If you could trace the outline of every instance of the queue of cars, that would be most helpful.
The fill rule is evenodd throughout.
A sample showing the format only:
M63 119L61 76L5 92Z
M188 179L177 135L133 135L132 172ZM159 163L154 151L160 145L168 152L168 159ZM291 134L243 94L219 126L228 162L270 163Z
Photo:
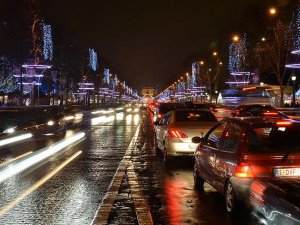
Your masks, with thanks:
M300 125L299 121L291 120L284 114L271 106L254 104L240 106L232 113L232 117L219 121L210 121L206 118L200 123L189 119L196 115L209 114L213 110L175 109L165 114L160 121L155 123L156 142L159 150L163 151L164 161L166 156L179 155L191 155L194 149L194 184L196 189L203 189L204 181L208 183L225 196L225 203L227 211L232 214L238 212L243 205L253 209L253 214L264 224L300 224L300 218ZM185 112L186 128L176 125L179 114ZM193 128L195 132L184 130ZM290 223L278 223L279 220ZM191 146L190 141L195 144Z

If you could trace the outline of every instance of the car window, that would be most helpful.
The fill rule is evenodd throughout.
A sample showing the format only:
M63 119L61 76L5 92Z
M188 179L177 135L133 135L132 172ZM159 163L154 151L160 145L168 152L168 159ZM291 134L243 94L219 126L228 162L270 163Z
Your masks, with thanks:
M160 122L160 125L165 125L169 124L171 116L170 112L169 114L168 112L162 119Z
M248 151L255 153L279 153L296 152L300 152L300 126L283 126L267 125L269 126L257 127L251 128L248 135Z
M220 143L220 149L223 151L232 152L236 152L238 147L239 141L241 139L241 135L242 131L240 127L240 126L234 124L230 124L226 130L225 134L222 138L222 140Z
M219 125L212 130L210 132L208 135L206 141L207 139L207 144L212 147L214 148L218 148L221 146L219 146L222 135L224 130L225 130L226 124L224 123L220 123Z
M192 110L184 111L186 110L179 110L181 111L176 111L175 117L176 115L176 120L177 122L181 122L185 121L186 122L203 121L212 121L216 122L217 121L216 117L212 113L208 111Z

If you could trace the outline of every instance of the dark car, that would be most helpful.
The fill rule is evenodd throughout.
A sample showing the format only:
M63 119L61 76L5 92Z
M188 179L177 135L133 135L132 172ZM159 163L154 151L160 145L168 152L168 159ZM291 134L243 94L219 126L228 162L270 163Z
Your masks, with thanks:
M65 120L63 110L59 107L18 107L16 108L4 108L0 110L0 132L2 136L26 131L31 132L36 135L52 135L58 133L64 133L65 129Z
M204 180L209 183L225 196L226 207L228 212L234 212L238 208L239 202L248 202L250 186L254 179L279 179L288 177L293 180L300 177L300 122L286 119L284 120L271 118L253 117L243 117L241 118L227 118L211 129L203 138L197 137L192 138L194 143L200 143L195 151L194 176L195 187L199 188L203 187Z
M181 109L186 107L185 104L181 103L159 103L159 104L156 109L155 114L156 120L158 121L168 112L175 109Z
M241 105L234 110L236 111L232 113L232 116L239 117L273 117L288 118L288 116L281 112L277 110L277 109L270 105L256 104L249 104L247 105Z
M256 217L257 221L261 224L272 225L278 224L299 225L300 223L300 179L280 178L273 178L275 179L256 180L251 184L250 197L250 202L253 208L252 214Z

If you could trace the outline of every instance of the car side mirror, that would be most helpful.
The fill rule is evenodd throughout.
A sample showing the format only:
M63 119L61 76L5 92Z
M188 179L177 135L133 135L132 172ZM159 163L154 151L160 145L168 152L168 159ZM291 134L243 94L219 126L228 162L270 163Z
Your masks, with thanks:
M193 143L198 144L204 139L198 136L195 137L193 137L192 140Z

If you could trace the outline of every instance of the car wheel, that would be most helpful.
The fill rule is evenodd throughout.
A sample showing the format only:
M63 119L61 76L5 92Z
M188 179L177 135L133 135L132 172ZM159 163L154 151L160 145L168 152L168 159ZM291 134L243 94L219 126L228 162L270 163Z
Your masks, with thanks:
M165 165L168 166L169 165L171 160L171 156L168 156L167 150L168 149L164 148L163 153L163 160Z
M237 205L236 195L233 187L231 182L228 182L226 186L225 195L225 199L226 209L228 213L232 214L236 211Z
M204 179L203 179L198 175L197 170L196 163L194 163L194 169L193 173L194 183L194 188L197 190L203 190L204 186Z

